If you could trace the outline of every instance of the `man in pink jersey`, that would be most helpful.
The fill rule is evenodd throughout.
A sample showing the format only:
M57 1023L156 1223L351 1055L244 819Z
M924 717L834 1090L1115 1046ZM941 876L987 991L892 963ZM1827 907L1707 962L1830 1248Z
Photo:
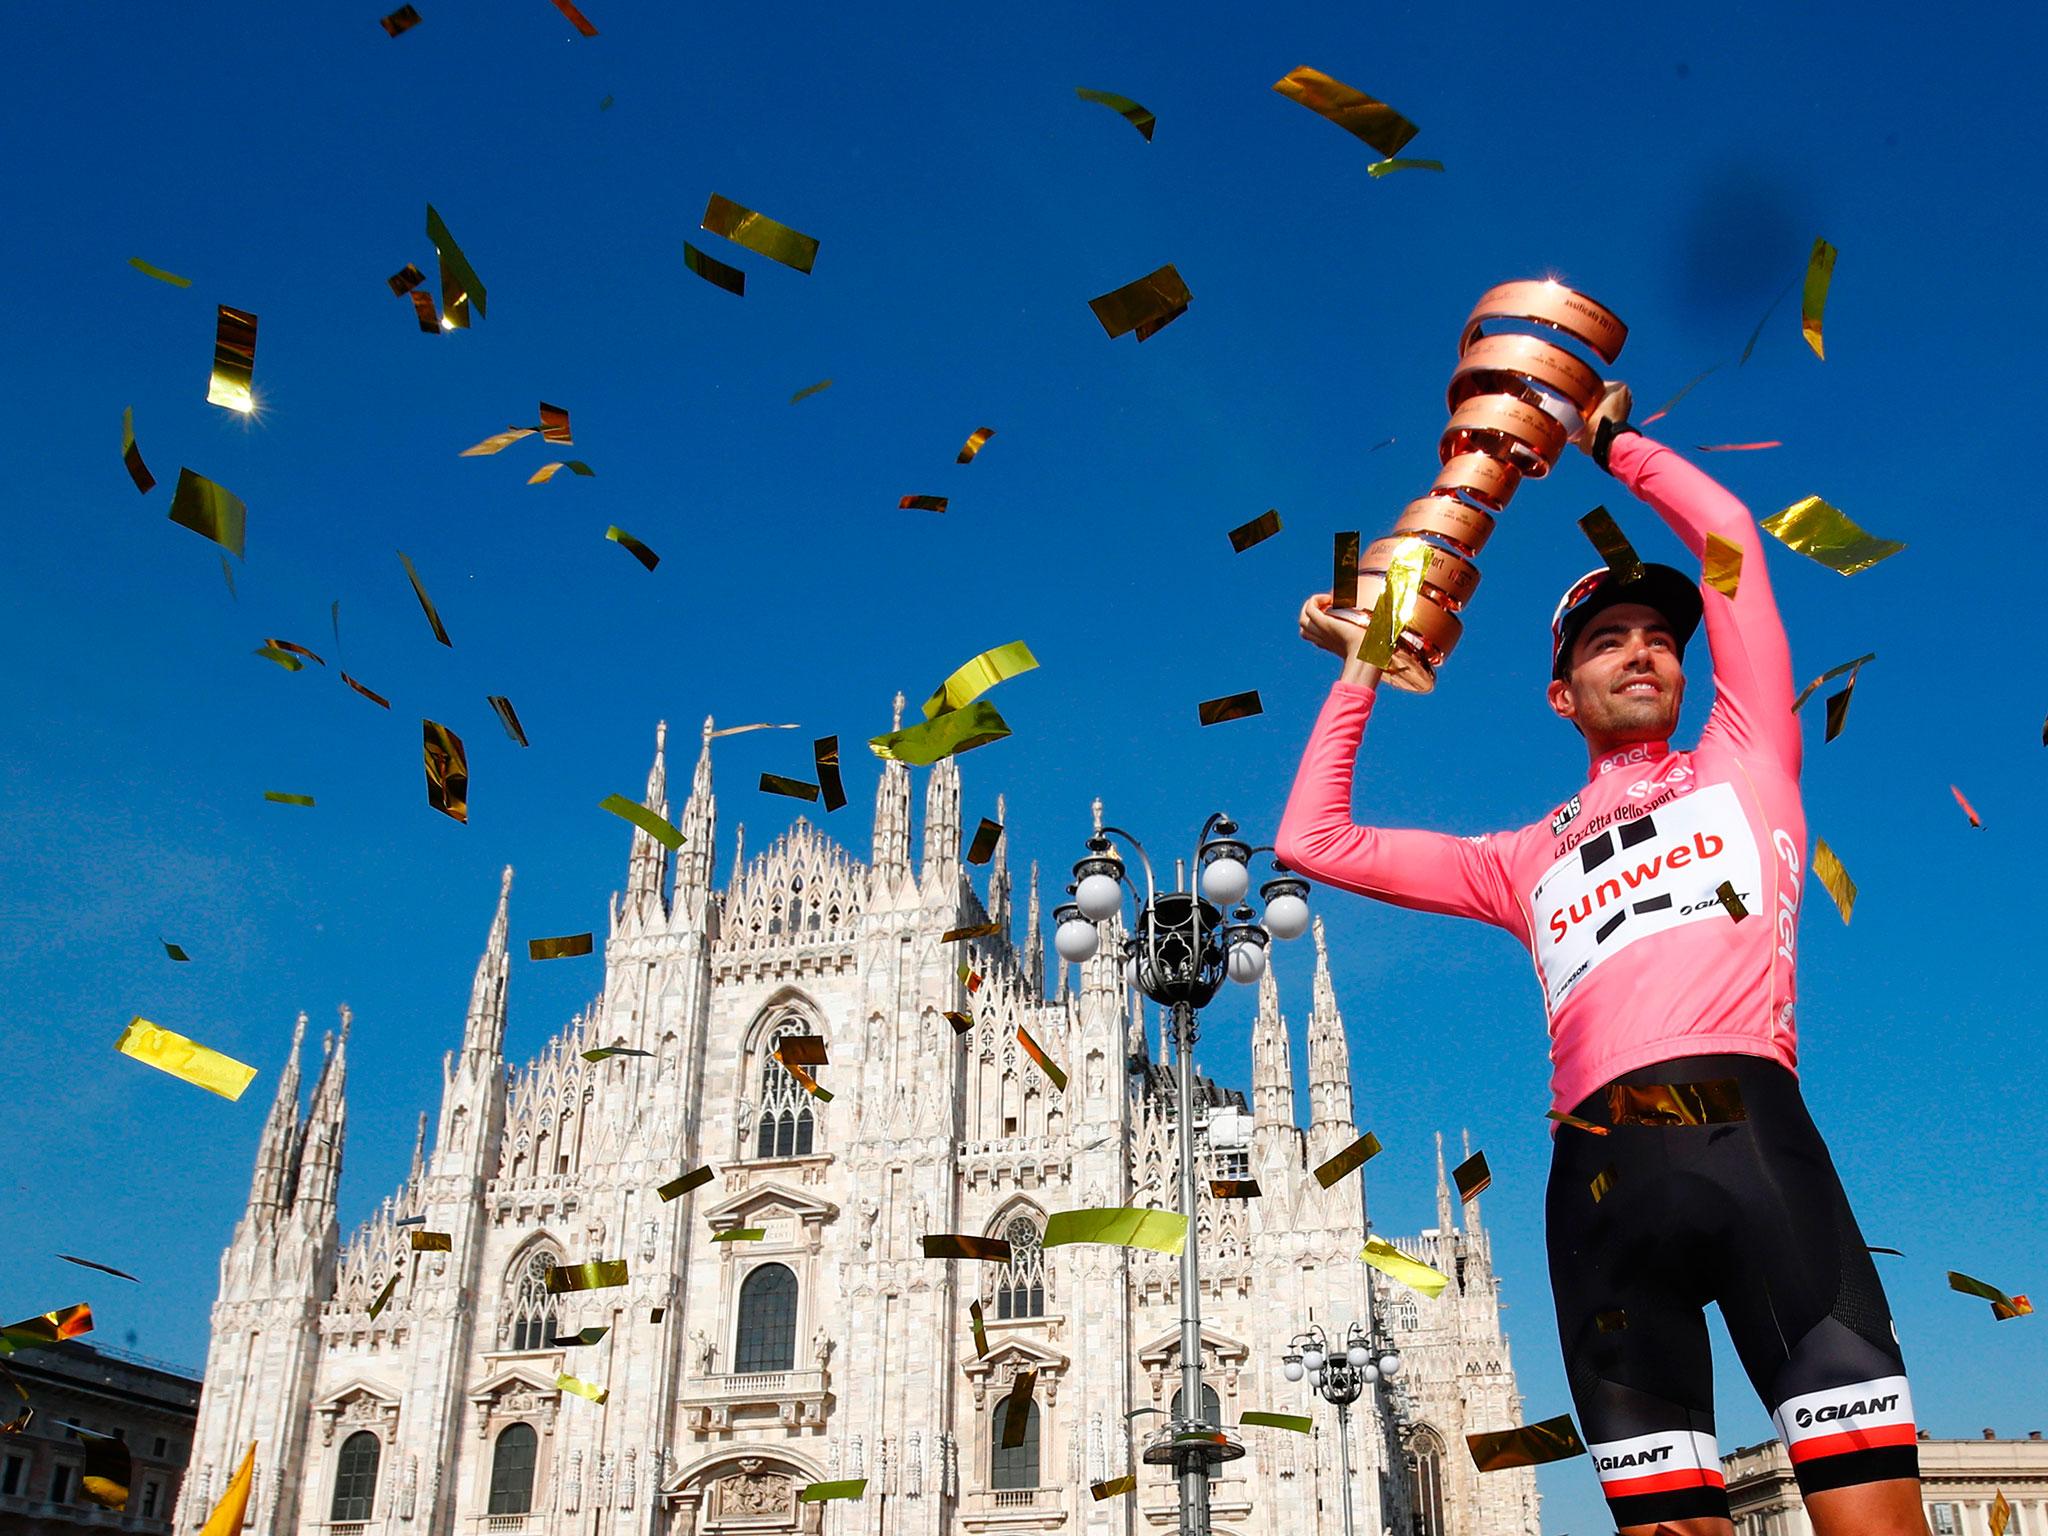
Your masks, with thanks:
M1302 636L1345 659L1305 751L1276 843L1279 860L1310 878L1405 907L1482 920L1507 930L1530 951L1545 1001L1551 1046L1553 1110L1581 1122L1558 1127L1546 1205L1549 1262L1560 1336L1580 1426L1623 1536L1728 1536L1733 1530L1715 1442L1707 1303L1718 1303L1744 1366L1788 1447L1817 1536L1924 1536L1911 1401L1895 1331L1877 1274L1796 1080L1795 955L1806 837L1789 655L1755 523L1740 502L1681 456L1628 426L1629 392L1613 384L1578 442L1700 557L1712 533L1744 555L1733 598L1655 563L1625 585L1602 566L1568 589L1553 615L1550 707L1586 738L1588 781L1529 827L1474 838L1353 823L1353 768L1380 674L1356 655L1362 630L1330 615L1327 593L1302 606ZM1671 746L1685 688L1684 650L1703 619L1712 655L1715 702L1694 750Z

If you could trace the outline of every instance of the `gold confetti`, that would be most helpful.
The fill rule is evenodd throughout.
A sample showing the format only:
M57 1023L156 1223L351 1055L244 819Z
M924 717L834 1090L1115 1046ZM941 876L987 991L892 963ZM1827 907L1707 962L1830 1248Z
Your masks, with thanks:
M390 705L388 700L362 684L347 673L343 672L339 674L342 681L357 693L383 708L389 709Z
M920 510L943 514L948 510L949 498L940 496L922 495L906 495L899 500L899 510Z
M926 1234L921 1237L923 1256L928 1258L975 1260L1009 1263L1012 1259L1012 1246L1009 1240L958 1234Z
M1314 1177L1322 1188L1329 1189L1344 1177L1360 1168L1363 1164L1382 1150L1382 1145L1374 1133L1366 1132L1349 1145L1314 1169Z
M1153 272L1089 301L1091 310L1112 340L1134 330L1141 343L1187 310L1193 297L1173 265L1168 263Z
M1762 528L1788 547L1845 576L1854 576L1908 547L1904 543L1872 536L1836 507L1815 496L1808 496L1761 522Z
M738 296L744 296L745 272L722 262L702 251L686 240L684 244L684 261L687 268L708 282Z
M1617 580L1625 584L1640 580L1643 573L1641 560L1604 506L1597 506L1579 520L1579 524Z
M1595 1203L1601 1203L1612 1188L1618 1177L1618 1169L1610 1164L1590 1181L1590 1193Z
M445 646L452 648L452 642L443 625L437 609L427 593L409 557L402 551L397 551L417 598L437 640Z
M1731 880L1724 880L1716 889L1715 895L1735 922L1743 921L1749 914Z
M1384 583L1370 615L1357 654L1359 658L1382 670L1392 666L1396 644L1412 618L1415 603L1420 594L1421 574L1434 548L1416 537L1404 538L1389 562Z
M533 962L587 955L592 952L594 935L589 932L579 934L528 940L529 957Z
M1853 684L1846 686L1826 700L1824 742L1830 742L1838 737L1844 728L1853 690Z
M1312 1433L1312 1419L1306 1415L1298 1415L1262 1410L1252 1410L1241 1413L1239 1427L1269 1427L1306 1435Z
M572 445L570 414L566 409L543 401L539 403L538 412L541 420L539 430L545 442L561 445Z
M805 274L811 273L820 243L814 238L717 194L712 194L700 224L707 232L721 236L747 249Z
M773 1054L783 1065L814 1066L828 1064L828 1047L824 1037L813 1035L792 1035L784 1038L777 1045Z
M593 1325L586 1327L571 1335L556 1335L549 1340L549 1347L584 1347L600 1342L610 1331L609 1325Z
M374 1322L388 1304L402 1276L394 1273L370 1304L368 1311L369 1318Z
M169 519L210 539L239 558L245 558L246 506L241 500L216 483L182 467L169 511Z
M747 724L716 729L709 733L712 739L751 732L762 729L799 729L798 723L784 723L756 722Z
M1990 1536L2004 1536L2011 1519L2012 1511L2008 1500L2001 1490L1997 1490L1994 1501L1989 1512Z
M595 1063L614 1058L653 1058L654 1052L645 1049L613 1046L589 1049L580 1053L582 1059L588 1062Z
M573 474L583 477L594 477L595 472L585 461L573 460L547 463L539 467L528 479L527 484L544 484L550 481L563 469L569 469Z
M1817 238L1809 260L1803 287L1801 323L1802 334L1818 358L1824 359L1822 320L1837 252L1824 238Z
M309 659L322 666L326 665L323 658L309 648L295 642L274 637L266 637L264 646Z
M1036 1370L1024 1369L1016 1372L1007 1400L1001 1442L1002 1448L1015 1449L1024 1443L1031 1421L1030 1401L1035 1387Z
M224 1494L199 1531L197 1536L237 1536L244 1524L252 1487L257 1443L253 1442L232 1478Z
M442 328L469 328L469 307L473 301L478 317L486 314L486 289L434 206L427 204L426 233L437 251L441 281Z
M1758 323L1740 356L1738 367L1746 365L1771 316L1798 279L1795 277L1781 290Z
M585 1398L596 1404L603 1404L608 1398L608 1389L603 1389L572 1376L559 1373L555 1382L557 1389ZM566 0L557 0L557 3L566 5Z
M161 1027L140 1016L133 1017L115 1043L115 1049L132 1058L231 1101L237 1100L257 1074L257 1069Z
M128 260L130 265L146 275L168 284L182 288L188 288L192 286L191 280L156 267L138 257L132 257Z
M986 865L993 856L1003 832L1002 824L984 816L980 821L966 855L967 862L974 865Z
M1187 1216L1177 1212L1156 1209L1107 1207L1054 1212L1048 1219L1041 1244L1047 1248L1084 1243L1145 1249L1177 1256L1186 1244Z
M538 433L540 429L536 427L513 426L494 434L462 451L458 456L489 456L497 454L513 444Z
M612 794L599 804L599 809L607 811L635 825L673 852L682 848L684 836L671 824L649 809L618 794Z
M189 963L191 957L179 944L159 939L160 943L171 960L181 963Z
M1502 1431L1467 1435L1466 1439L1476 1468L1482 1473L1547 1464L1585 1454L1586 1450L1569 1414L1534 1424Z
M1876 659L1876 653L1868 653L1851 661L1840 664L1828 670L1808 683L1795 700L1791 708L1795 714L1818 688L1836 677L1846 673L1850 674L1850 682L1845 685L1845 691L1854 686L1855 676L1862 666Z
M840 1500L858 1500L863 1497L867 1479L846 1479L806 1484L798 1493L799 1502L810 1503Z
M830 387L833 382L832 378L826 378L795 392L790 398L790 404L794 404L819 393Z
M1093 1500L1099 1502L1115 1497L1135 1493L1137 1486L1137 1478L1135 1473L1128 1473L1116 1478L1092 1483L1090 1489Z
M958 978L966 988L970 996L978 992L983 983L983 976L964 960L957 967Z
M1156 122L1154 114L1129 98L1115 93L1088 88L1076 88L1076 96L1082 100L1103 105L1123 116L1148 143L1152 140Z
M917 766L925 766L1005 738L1012 732L993 705L983 700L914 726L870 738L869 747L877 757Z
M1695 376L1676 394L1657 410L1643 419L1643 426L1652 424L1666 415L1702 382L1719 368L1715 365Z
M1706 536L1703 569L1703 582L1732 600L1737 596L1744 552L1740 546L1715 534L1710 533Z
M1466 1203L1478 1197L1492 1183L1492 1176L1483 1151L1474 1154L1458 1165L1452 1176L1459 1193L1461 1203Z
M1355 530L1337 532L1334 537L1332 581L1330 591L1332 608L1348 610L1356 608L1358 599L1358 561L1360 546L1360 533Z
M955 1010L947 1010L945 1016L957 1035L963 1035L969 1033L973 1027L973 1020L970 1014Z
M257 336L258 316L226 305L218 305L214 359L207 397L208 402L245 415L256 408L252 392L253 367Z
M523 748L530 745L509 698L502 696L487 696L487 700L497 714L509 737Z
M1442 162L1432 159L1406 158L1389 158L1367 165L1367 174L1376 179L1404 170L1421 170L1442 173L1445 168Z
M1449 1277L1429 1266L1402 1253L1383 1237L1376 1235L1369 1239L1361 1255L1363 1261L1395 1281L1416 1291L1427 1299L1436 1299L1449 1283Z
M1986 1299L1992 1304L1995 1320L2009 1320L2032 1312L2033 1308L2025 1295L2008 1295L1988 1283L1955 1271L1948 1271L1947 1278L1952 1290Z
M289 672L297 672L303 670L303 664L295 657L273 645L267 644L256 649L253 654L271 660Z
M411 291L410 297L414 306L419 329L427 334L439 335L443 329L434 295L424 286Z
M313 796L288 792L264 791L263 798L269 802L311 808L315 806L316 802Z
M387 34L394 38L418 24L422 19L413 5L408 4L380 19L380 24Z
M1857 887L1836 855L1824 839L1816 839L1811 866L1814 875L1820 882L1838 909L1845 925L1850 922L1857 893Z
M1240 553L1278 534L1281 530L1281 518L1276 510L1270 509L1259 516L1229 531L1228 537L1234 552Z
M599 35L597 29L571 0L552 0L557 9L575 28L581 35L587 38Z
M1693 1127L1746 1121L1747 1114L1738 1079L1727 1078L1683 1083L1610 1084L1606 1092L1610 1122L1617 1126Z
M762 792L772 793L808 801L817 801L820 791L817 785L781 775L764 772L760 776L759 787Z
M657 1193L662 1202L669 1202L711 1182L715 1176L715 1170L708 1164L685 1173L657 1188Z
M825 812L837 811L847 803L840 770L838 736L832 735L814 740L814 768L823 798Z
M982 652L954 670L923 704L922 711L927 721L964 707L998 684L1037 668L1038 663L1024 641L1014 641Z
M418 1230L409 1233L411 1252L452 1252L452 1235L448 1233Z
M940 942L943 944L1000 934L1004 931L1004 925L999 922L992 921L979 924L958 927L947 930L941 935Z
M764 1228L755 1227L747 1228L734 1228L721 1229L713 1234L712 1242L732 1242L761 1241L765 1239L766 1233Z
M608 528L605 536L609 540L619 544L630 553L651 573L659 563L660 557L645 544L634 536L613 525Z
M400 271L387 279L387 283L394 295L402 297L411 292L425 282L425 275L415 264L407 263Z
M1782 447L1782 440L1769 440L1752 442L1711 445L1695 445L1696 451L1703 452L1731 452L1760 451Z
M972 462L986 443L994 434L994 428L982 427L972 432L966 440L956 459L956 463L964 465Z
M1211 1195L1219 1199L1254 1199L1262 1197L1262 1191L1256 1178L1240 1179L1210 1179L1209 1184Z
M468 780L466 752L459 736L446 726L431 720L423 720L423 752L428 804L458 822L467 823L467 797Z
M1981 820L1970 803L1957 786L1951 785L1952 794L1968 819L1971 827L1981 827Z
M1547 1112L1546 1117L1562 1125L1566 1125L1592 1134L1604 1136L1610 1134L1609 1128L1584 1119L1564 1111L1553 1110Z
M123 462L139 493L146 494L158 483L148 469L140 453L133 429L133 407L125 407L123 414Z
M971 1303L969 1310L970 1324L975 1343L977 1358L985 1358L987 1351L987 1342L983 1304L978 1299Z
M1262 715L1263 708L1258 689L1209 699L1198 703L1198 716L1200 724L1205 727L1217 724Z
M1304 106L1368 144L1384 157L1393 158L1420 130L1391 107L1309 66L1300 66L1274 84L1274 90Z
M830 1103L834 1097L833 1093L823 1088L805 1067L787 1062L781 1063L791 1077L808 1093L821 1102Z
M593 1260L574 1265L550 1265L545 1273L545 1286L549 1295L625 1286L629 1280L627 1260L615 1260Z
M1024 1026L1019 1025L1016 1036L1017 1042L1052 1082L1056 1089L1064 1093L1068 1083L1068 1076L1064 1069L1055 1063Z

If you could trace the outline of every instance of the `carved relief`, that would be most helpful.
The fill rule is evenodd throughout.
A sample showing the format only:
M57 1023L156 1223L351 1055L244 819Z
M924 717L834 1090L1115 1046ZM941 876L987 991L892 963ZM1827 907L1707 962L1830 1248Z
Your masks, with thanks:
M714 1486L713 1515L718 1518L788 1516L795 1512L795 1487L787 1475L759 1472L760 1461L751 1458L741 1462L741 1473L719 1479Z

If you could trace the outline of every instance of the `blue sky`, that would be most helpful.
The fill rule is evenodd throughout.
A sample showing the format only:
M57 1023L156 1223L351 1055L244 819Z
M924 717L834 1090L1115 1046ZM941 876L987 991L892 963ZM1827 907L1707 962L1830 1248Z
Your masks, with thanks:
M395 42L364 7L41 8L12 17L4 335L8 558L0 568L0 1023L15 1086L0 1134L0 1298L16 1315L89 1298L108 1339L197 1364L215 1277L295 1011L356 1010L345 1227L401 1178L508 861L519 937L600 927L628 838L594 803L642 784L655 721L797 719L806 729L720 743L722 874L737 819L762 847L794 809L751 788L761 770L803 774L810 734L842 735L853 804L827 824L863 850L876 770L858 743L973 652L1023 637L1043 664L999 694L1016 736L963 760L970 823L1007 790L1016 858L1065 868L1093 798L1160 841L1189 837L1218 803L1269 836L1332 663L1294 638L1293 610L1325 577L1331 532L1378 529L1428 481L1459 320L1493 281L1554 271L1615 307L1633 328L1620 368L1648 409L1721 363L1658 430L1676 444L1785 440L1711 465L1760 517L1814 492L1911 549L1854 580L1772 551L1800 678L1875 649L1838 742L1808 713L1807 814L1862 887L1853 927L1810 894L1802 946L1803 1078L1871 1241L1907 1251L1884 1265L1924 1424L1942 1436L2041 1428L2042 1329L1945 1290L1950 1266L2028 1290L2043 1224L2032 1087L2040 1072L2040 558L2017 299L2032 290L2044 234L2038 185L2021 188L2039 13L2001 5L1937 23L1922 8L1656 7L1616 16L1510 7L673 7L591 0L600 38L579 39L546 1L433 0ZM1529 1415L1565 1409L1540 1248L1546 1070L1539 1003L1520 951L1497 933L1325 895L1363 1120L1388 1144L1370 1180L1375 1219L1394 1232L1431 1221L1430 1132L1469 1126L1497 1174L1487 1201ZM1675 555L1654 519L1576 455L1503 518L1462 645L1435 697L1386 701L1358 780L1362 816L1469 832L1527 822L1581 782L1577 739L1542 709L1543 627L1557 589L1593 561L1574 519L1603 499L1647 554ZM1269 89L1306 62L1395 103L1448 172L1368 179L1369 149ZM743 301L688 274L681 248L714 190L820 238L809 278L695 236L750 271ZM428 338L382 280L409 260L429 269L432 200L489 286L489 312L469 332ZM112 1038L138 1012L259 1065L257 1085L231 1106L114 1056ZM248 557L231 600L211 546L165 519L180 464L222 482L249 504ZM1143 346L1104 338L1085 301L1171 260L1195 294L1190 313ZM527 487L539 443L479 461L455 455L547 399L568 406L593 477ZM516 963L509 1049L523 1059L598 987L597 963ZM260 315L254 421L204 403L215 303ZM1786 299L1743 369L1734 355L1822 233L1841 250L1820 363ZM417 720L445 720L470 744L472 819L459 827L423 803ZM1584 1462L1545 1472L1546 1530L1606 1529ZM316 667L292 676L249 654L270 635L306 643L394 700L387 716ZM1217 1007L1203 1068L1246 1080L1249 992ZM1733 1363L1722 1373L1724 1449L1768 1433ZM1264 717L1201 731L1197 700L1255 686ZM1159 114L1154 143L1072 92L1122 91ZM413 556L456 644L434 644L394 553ZM127 405L160 489L138 498L119 461ZM1307 1013L1308 948L1280 951L1284 1003L1297 1029ZM1224 531L1272 506L1286 531L1240 557ZM136 1270L139 1290L56 1262L60 1249ZM663 555L652 576L602 536L616 522ZM509 743L484 698L510 695L534 745ZM134 272L133 255L194 279L180 291ZM945 516L898 511L903 494L951 496ZM997 434L971 467L952 459L976 426ZM314 811L264 803L268 789L316 794Z

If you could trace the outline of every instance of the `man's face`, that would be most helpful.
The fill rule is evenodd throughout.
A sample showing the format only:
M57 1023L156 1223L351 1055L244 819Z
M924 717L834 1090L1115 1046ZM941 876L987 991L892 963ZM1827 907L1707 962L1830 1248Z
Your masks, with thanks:
M1549 700L1558 716L1574 722L1597 750L1631 743L1667 740L1676 729L1685 683L1676 640L1664 615L1644 604L1617 604L1597 614L1573 643L1568 676L1549 685Z

